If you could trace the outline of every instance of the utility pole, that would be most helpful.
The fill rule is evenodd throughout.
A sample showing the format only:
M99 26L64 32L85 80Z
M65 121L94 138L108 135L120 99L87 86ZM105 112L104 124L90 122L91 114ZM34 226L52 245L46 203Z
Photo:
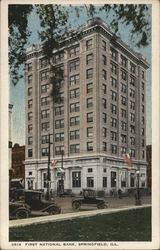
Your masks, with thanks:
M61 192L63 195L64 191L64 172L62 172L61 175ZM62 151L61 154L62 157L61 162L61 167L63 171L63 159L64 151Z
M47 190L46 199L49 200L50 200L50 144L51 146L50 139L50 135L52 134L49 134L48 137L48 162L47 177Z

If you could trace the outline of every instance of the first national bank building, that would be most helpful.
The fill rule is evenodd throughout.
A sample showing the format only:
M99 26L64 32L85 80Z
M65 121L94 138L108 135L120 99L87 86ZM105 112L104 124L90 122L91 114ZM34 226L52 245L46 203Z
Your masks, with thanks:
M53 102L51 95L51 87L49 83L49 66L41 52L41 46L33 46L27 49L26 72L26 120L25 129L26 133L25 164L25 185L26 189L44 189L46 192L47 171L48 167L49 135L50 133L50 156L51 162L57 161L55 167L50 170L51 176L50 189L55 192L62 188L71 190L78 195L83 188L91 188L108 193L112 190L116 190L120 189L124 192L128 189L136 187L136 171L138 170L140 174L140 187L146 187L146 173L147 169L146 156L146 71L148 68L148 64L142 56L132 50L118 38L115 41L114 35L110 32L105 23L98 18L92 21L88 21L80 30L82 34L81 40L73 40L71 36L66 38L65 45L61 50L53 53L53 61L56 68L60 67L64 72L64 78L59 81L61 102L57 103ZM131 166L127 165L123 157L125 153L129 154L132 160ZM62 153L63 151L63 178L61 177Z

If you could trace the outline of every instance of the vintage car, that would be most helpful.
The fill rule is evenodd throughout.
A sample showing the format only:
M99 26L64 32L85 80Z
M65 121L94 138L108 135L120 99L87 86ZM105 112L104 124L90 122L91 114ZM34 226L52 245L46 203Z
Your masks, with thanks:
M98 209L103 209L107 207L107 205L103 199L99 198L96 197L96 193L95 190L89 189L83 189L83 193L82 191L83 198L76 198L72 200L72 208L78 210L83 205L96 205Z
M61 209L54 201L50 200L46 200L41 196L43 196L43 192L42 191L32 190L25 190L24 195L24 202L31 207L31 211L36 211L41 213L45 213L46 212L51 215L52 214L59 214L61 213Z
M9 202L9 218L12 219L19 219L28 218L30 216L31 212L30 208L27 204L19 202Z

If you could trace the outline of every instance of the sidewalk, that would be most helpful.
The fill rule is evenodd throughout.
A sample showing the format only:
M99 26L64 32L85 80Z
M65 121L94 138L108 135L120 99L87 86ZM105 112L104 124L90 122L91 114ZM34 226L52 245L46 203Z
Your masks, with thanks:
M152 206L149 204L144 204L146 205L136 206L128 206L121 208L111 208L100 210L96 210L84 211L68 213L56 215L44 216L32 218L23 219L19 220L12 220L9 222L9 226L10 228L17 227L21 227L35 224L39 224L57 221L71 220L75 218L82 218L87 217L104 214L109 214L118 212L123 211L135 209L139 209Z

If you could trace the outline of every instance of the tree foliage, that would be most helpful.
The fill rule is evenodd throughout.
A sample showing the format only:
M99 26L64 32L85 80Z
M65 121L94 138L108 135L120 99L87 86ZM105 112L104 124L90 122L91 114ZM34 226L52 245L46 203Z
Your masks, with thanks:
M29 15L35 7L40 21L41 29L39 32L39 38L43 45L43 54L50 62L51 75L50 80L53 84L54 81L54 88L53 92L57 95L58 91L58 84L56 87L56 84L58 77L61 78L63 72L58 72L57 70L51 62L53 49L59 50L61 43L58 42L61 41L65 34L71 33L71 25L68 20L69 20L69 16L74 10L74 16L80 18L81 14L85 11L89 19L102 13L106 15L107 19L112 12L112 18L110 22L110 27L115 34L118 34L119 28L119 24L122 23L124 27L130 25L131 34L131 38L133 41L136 37L135 45L139 47L148 45L150 37L150 32L151 26L147 18L147 14L149 10L148 5L121 5L123 4L117 5L118 4L109 5L97 6L90 4L91 5L77 6L73 6L71 5L67 8L61 5L9 5L9 59L10 71L13 84L17 84L18 80L22 77L19 72L20 67L25 64L25 51L28 39L31 33L28 26L28 19ZM75 32L71 35L76 37Z

